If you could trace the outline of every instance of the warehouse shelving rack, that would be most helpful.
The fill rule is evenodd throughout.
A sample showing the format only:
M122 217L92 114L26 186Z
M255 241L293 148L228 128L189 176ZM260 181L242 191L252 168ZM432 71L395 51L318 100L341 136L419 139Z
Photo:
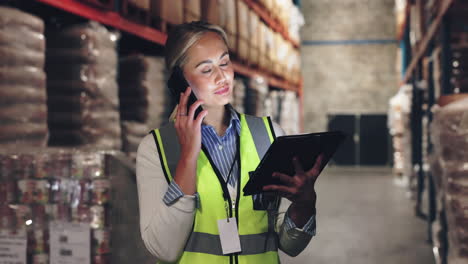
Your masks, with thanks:
M34 0L36 1L62 10L84 18L96 21L133 35L159 45L163 46L167 38L167 34L157 29L144 25L136 23L123 17L115 10L99 8L82 1L72 0ZM286 90L297 92L302 102L302 81L298 84L294 84L260 69L255 69L237 61L233 62L235 72L243 76L252 77L260 75L265 77L270 86ZM297 49L299 45L291 40L285 29L256 3L250 0L245 0L249 7L256 11L263 20L272 28L276 31L281 33L285 39L290 40ZM302 105L301 110L302 113Z
M295 48L299 48L299 43L295 42L297 41L292 40L288 33L288 30L280 23L276 20L272 18L268 12L257 2L259 1L249 0L244 0L248 7L253 10L259 15L261 19L265 21L269 26L271 28L275 31L280 33L284 38L285 39L292 43Z
M432 224L436 218L437 210L436 196L437 192L434 176L422 157L432 152L432 145L428 139L425 149L423 144L424 138L430 138L430 131L429 126L432 120L431 108L437 101L433 77L434 63L431 58L438 43L441 47L441 63L442 67L441 74L441 88L440 95L454 94L454 88L450 83L450 70L448 66L450 62L450 38L447 25L448 16L451 10L455 8L457 4L461 4L459 0L441 0L438 12L431 22L426 25L423 15L423 0L407 0L415 5L419 14L422 37L416 44L416 48L412 50L409 42L410 22L410 7L408 2L405 11L406 19L399 31L399 38L407 51L408 61L404 68L404 75L401 80L402 84L413 84L411 115L412 163L413 171L416 175L417 184L415 214L427 221L428 242L433 243L433 235ZM445 248L441 248L441 251L433 252L437 263L444 263L447 253ZM427 204L427 211L422 208L423 204ZM428 120L427 124L423 123L423 119ZM428 195L424 197L426 191Z

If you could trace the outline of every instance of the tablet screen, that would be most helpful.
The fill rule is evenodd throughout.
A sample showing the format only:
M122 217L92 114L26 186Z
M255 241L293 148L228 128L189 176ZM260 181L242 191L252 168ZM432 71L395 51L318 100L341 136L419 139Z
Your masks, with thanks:
M344 140L346 136L341 132L336 131L332 132L327 132L306 134L286 136L280 136L273 142L257 167L256 170L250 173L250 179L243 190L245 195L250 195L263 192L261 187L271 184L282 184L279 180L272 177L273 172L280 172L291 176L295 174L294 167L292 161L293 157L298 157L300 163L305 171L309 170L313 167L318 156L323 153L324 154L323 167L327 164L333 155Z

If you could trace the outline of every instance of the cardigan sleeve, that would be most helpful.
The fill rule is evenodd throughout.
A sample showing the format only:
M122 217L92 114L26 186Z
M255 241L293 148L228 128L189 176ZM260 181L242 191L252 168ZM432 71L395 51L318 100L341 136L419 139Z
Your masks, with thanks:
M137 154L137 164L136 168L140 215L140 229L142 238L145 245L148 250L161 261L170 262L175 262L182 253L187 240L191 231L195 213L196 203L196 196L192 195L184 195L170 205L164 203L163 199L168 189L168 184L162 170L158 152L152 135L147 135L140 143Z

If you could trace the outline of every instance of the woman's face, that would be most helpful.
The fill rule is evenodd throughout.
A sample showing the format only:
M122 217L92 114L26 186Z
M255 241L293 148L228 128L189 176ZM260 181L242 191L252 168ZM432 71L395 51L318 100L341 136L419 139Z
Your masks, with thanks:
M229 57L228 49L221 37L217 34L213 32L207 32L187 51L187 61L183 68L184 76L198 99L203 100L205 107L218 106L223 106L231 101L232 94L234 73L232 64Z

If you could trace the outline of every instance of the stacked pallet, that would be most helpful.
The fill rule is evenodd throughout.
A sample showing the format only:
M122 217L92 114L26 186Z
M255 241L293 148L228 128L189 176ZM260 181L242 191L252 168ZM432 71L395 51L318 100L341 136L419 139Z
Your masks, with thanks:
M0 232L3 236L19 241L24 240L28 242L24 252L19 251L15 252L18 256L22 255L27 258L27 263L39 264L56 263L60 262L60 256L57 254L60 250L54 236L58 226L70 224L79 225L82 230L88 232L83 235L88 237L88 241L80 242L88 245L87 251L91 254L84 256L91 259L87 263L101 264L110 262L110 246L109 205L111 194L111 182L105 168L104 155L97 153L91 153L60 151L48 151L7 154L0 155L0 162L2 169L0 180L0 186L6 186L0 197Z
M434 120L432 124L432 139L434 146L434 151L436 162L439 166L440 190L442 196L444 197L443 204L447 221L448 247L448 263L466 263L468 260L468 169L466 165L468 162L468 156L467 152L468 146L468 99L464 98L446 105L435 110L434 115Z
M246 86L243 79L239 78L235 78L234 82L233 95L232 105L237 111L241 113L245 113L245 108Z
M412 85L402 85L395 96L390 99L388 114L388 126L391 137L392 135L393 147L394 173L397 185L408 186L410 178L412 174L411 143L410 122L411 100L411 93Z
M109 31L103 26L95 22L91 22L86 24L76 25L51 33L47 40L47 62L46 69L47 75L48 111L48 120L50 132L50 145L84 146L102 149L121 149L118 89L117 82L117 60L116 43L118 35Z
M119 86L120 109L122 124L122 130L123 150L126 152L136 152L139 143L144 136L152 129L160 127L163 123L167 121L170 113L171 99L166 84L165 67L163 58L140 55L130 55L120 59Z
M0 54L1 58L0 63L0 142L1 148L36 147L42 147L46 145L48 136L47 119L46 76L44 72L45 54L44 24L41 19L13 8L0 7Z
M248 114L258 116L265 116L265 102L268 95L268 84L264 78L259 76L258 77L250 78L248 79L247 86L245 104L245 113Z

